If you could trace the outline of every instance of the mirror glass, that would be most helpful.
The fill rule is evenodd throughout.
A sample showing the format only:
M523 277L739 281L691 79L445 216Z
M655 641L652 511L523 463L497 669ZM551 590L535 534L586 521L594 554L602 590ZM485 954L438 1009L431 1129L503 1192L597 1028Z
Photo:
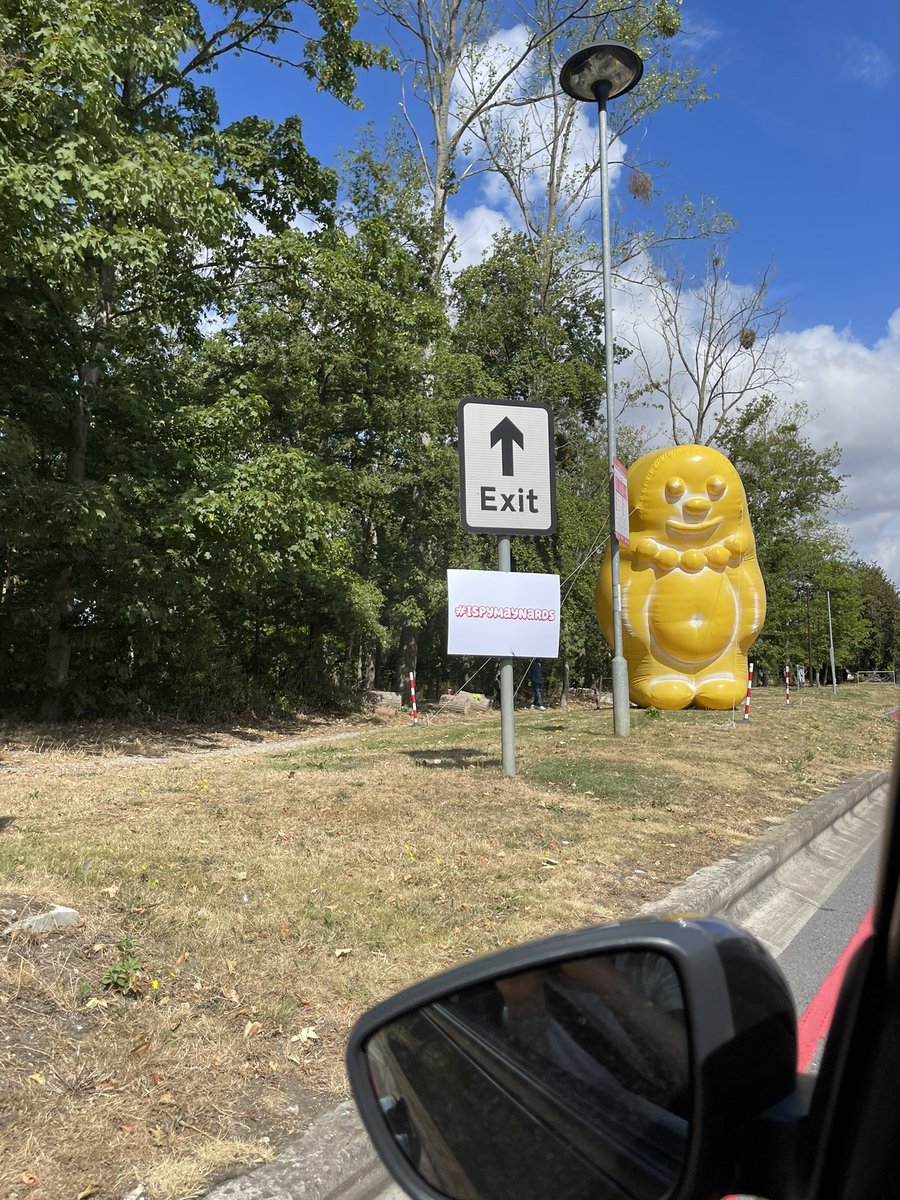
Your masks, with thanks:
M388 1130L416 1171L435 1189L457 1200L663 1200L677 1182L687 1156L692 1091L683 994L673 963L657 951L629 951L565 960L544 968L496 978L452 993L383 1027L366 1042L370 1082Z

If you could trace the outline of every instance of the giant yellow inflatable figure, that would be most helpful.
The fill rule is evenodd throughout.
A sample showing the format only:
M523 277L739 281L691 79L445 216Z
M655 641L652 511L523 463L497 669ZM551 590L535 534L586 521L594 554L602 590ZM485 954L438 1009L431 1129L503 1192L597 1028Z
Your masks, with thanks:
M686 445L652 452L639 459L629 470L630 547L620 547L620 571L624 653L628 663L631 700L640 706L674 711L690 705L723 711L739 703L747 692L748 651L762 627L765 615L765 590L757 560L744 489L736 469L723 454L705 445ZM608 546L596 587L596 612L606 639L613 645L610 550Z

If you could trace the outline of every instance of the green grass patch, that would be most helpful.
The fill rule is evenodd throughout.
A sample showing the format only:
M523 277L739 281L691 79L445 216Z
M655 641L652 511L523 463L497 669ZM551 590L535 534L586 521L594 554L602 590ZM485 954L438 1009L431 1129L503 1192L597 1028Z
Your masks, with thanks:
M356 749L346 749L338 746L318 745L306 751L296 750L285 753L275 753L266 756L268 766L272 769L280 771L302 771L306 772L323 771L351 771L363 765L367 757ZM256 769L255 764L247 763L247 769L252 771Z
M567 792L578 793L597 800L622 806L663 806L668 796L678 789L679 778L657 769L652 775L634 766L588 758L579 758L568 754L563 757L542 758L528 765L525 772L529 779L550 784Z

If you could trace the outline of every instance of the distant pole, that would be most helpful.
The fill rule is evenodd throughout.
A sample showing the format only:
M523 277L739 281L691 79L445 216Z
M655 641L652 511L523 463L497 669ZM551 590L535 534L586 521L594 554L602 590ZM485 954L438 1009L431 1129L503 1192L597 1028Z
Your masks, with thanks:
M826 589L827 610L828 616L829 638L830 662L833 694L836 694L836 679L835 660L830 597L830 591Z
M785 693L785 702L786 706L790 706L790 668L787 664L784 669Z
M413 721L413 725L418 725L418 717L415 684L415 679L414 672L409 672L409 678L411 698L411 702Z
M500 658L501 728L501 762L503 776L514 777L516 773L515 750L513 657ZM511 541L509 536L500 536L498 540L498 569L502 572L510 572L512 568L511 561Z

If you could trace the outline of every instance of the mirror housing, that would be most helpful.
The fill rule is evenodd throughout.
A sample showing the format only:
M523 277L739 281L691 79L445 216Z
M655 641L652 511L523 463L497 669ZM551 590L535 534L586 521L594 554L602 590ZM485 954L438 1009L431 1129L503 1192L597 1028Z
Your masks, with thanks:
M795 1147L804 1107L797 1103L796 1013L789 988L773 957L749 934L724 922L705 919L651 919L586 929L515 947L453 969L399 993L364 1014L351 1033L347 1051L347 1068L352 1091L364 1124L379 1155L397 1182L416 1200L445 1200L446 1192L438 1191L416 1170L408 1154L408 1138L398 1138L397 1113L373 1089L367 1050L370 1039L405 1017L413 1017L426 1006L439 1005L464 989L493 984L499 977L552 968L587 956L653 952L673 965L683 993L691 1085L688 1137L683 1168L677 1184L664 1193L668 1200L717 1200L727 1193L772 1193L772 1179L782 1182L781 1194L790 1196L795 1170ZM745 1155L746 1148L770 1147L765 1180L760 1177L759 1154ZM445 1104L468 1105L468 1097L450 1095ZM515 1180L510 1178L508 1195L516 1195ZM477 1180L468 1180L477 1196ZM547 1105L544 1089L539 1103Z

